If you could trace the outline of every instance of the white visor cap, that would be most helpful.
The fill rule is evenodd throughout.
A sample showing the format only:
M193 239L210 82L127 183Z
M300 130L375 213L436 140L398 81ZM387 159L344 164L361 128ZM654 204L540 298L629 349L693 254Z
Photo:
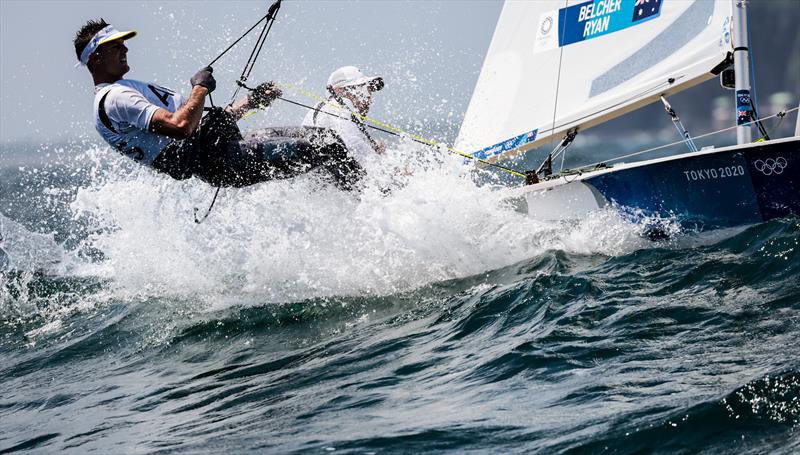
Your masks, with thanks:
M328 86L334 88L340 88L365 84L375 81L381 80L381 78L377 76L365 76L356 66L344 66L334 71L329 77L328 82Z
M132 30L121 32L115 29L112 25L109 25L104 28L95 34L83 50L81 54L80 60L76 67L81 65L86 66L92 53L94 53L100 45L116 40L122 39L125 40L136 36L137 32Z

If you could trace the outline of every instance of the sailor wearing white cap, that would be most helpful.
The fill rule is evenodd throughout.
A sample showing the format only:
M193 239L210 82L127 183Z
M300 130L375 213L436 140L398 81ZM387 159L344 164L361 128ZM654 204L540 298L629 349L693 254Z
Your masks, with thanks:
M116 40L124 40L135 37L138 33L134 30L122 32L117 30L111 25L107 25L94 35L85 46L79 55L79 61L76 65L76 67L82 65L87 66L90 56L97 50L99 46Z
M330 96L327 101L318 103L313 110L308 112L303 121L304 126L322 127L331 129L339 135L346 145L351 155L357 159L362 160L376 153L383 153L385 146L382 141L373 139L369 133L360 117L356 115L367 116L372 102L372 94L382 89L384 85L383 78L376 76L365 76L356 66L344 66L334 71L328 79L327 90Z
M213 91L216 85L211 68L204 68L191 78L192 90L188 100L175 91L150 83L122 78L130 69L128 62L125 41L138 35L134 30L121 32L101 19L96 21L88 21L78 32L74 40L75 50L79 61L78 65L87 67L92 76L95 86L94 112L96 129L103 139L123 154L128 156L145 165L152 166L163 149L175 138L188 138L200 123L206 96Z

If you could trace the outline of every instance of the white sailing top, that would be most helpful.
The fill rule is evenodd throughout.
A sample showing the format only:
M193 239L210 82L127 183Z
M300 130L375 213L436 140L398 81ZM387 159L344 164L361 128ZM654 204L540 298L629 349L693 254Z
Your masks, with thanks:
M94 113L96 130L105 141L121 153L145 165L152 165L153 161L171 140L169 137L157 134L150 130L150 123L154 113L161 107L173 113L184 104L185 100L180 94L152 83L122 79L112 84L105 83L96 85L95 90ZM103 110L99 105L103 101Z
M310 110L306 115L303 121L302 125L307 126L327 128L332 130L339 135L345 144L351 156L363 164L364 159L376 154L368 138L355 122L350 119L351 113L356 111L349 102L349 100L343 100L346 104L347 108L340 107L332 99L320 107L318 113L314 110Z

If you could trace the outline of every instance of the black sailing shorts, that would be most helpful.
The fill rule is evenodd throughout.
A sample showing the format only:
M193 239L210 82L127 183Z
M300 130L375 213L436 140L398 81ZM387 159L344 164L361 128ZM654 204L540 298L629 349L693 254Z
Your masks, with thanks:
M203 119L198 130L190 139L172 141L153 162L154 168L177 179L184 179L195 176L215 186L242 187L270 180L295 177L318 167L325 169L338 187L350 191L365 174L358 162L348 155L345 145L337 135L329 130L320 128L292 127L269 128L252 132L243 137L232 117L220 108L212 108Z

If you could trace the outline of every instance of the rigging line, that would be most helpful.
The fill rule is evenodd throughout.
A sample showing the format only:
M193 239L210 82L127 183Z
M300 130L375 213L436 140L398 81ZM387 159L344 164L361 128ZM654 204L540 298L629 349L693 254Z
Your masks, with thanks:
M259 45L263 43L268 24L270 23L270 20L268 19L261 31L259 36L255 43L250 55L237 82L237 86L232 95L229 106L233 105L240 90L251 73L256 58L257 58L256 51L261 49Z
M348 111L346 113L355 115L363 121L373 123L374 125L365 123L364 126L399 137L406 137L418 143L436 148L443 148L449 153L455 154L463 157L507 172L525 179L526 175L523 173L515 170L474 156L454 149L443 144L422 137L418 135L406 132L396 127L362 115ZM344 110L341 106L300 87L287 83L279 83L278 86L291 89L300 93L311 99L321 102L338 110ZM311 110L318 110L311 106L281 97L277 98L284 101ZM340 116L320 109L320 111L328 115L347 120L351 117ZM243 119L255 114L259 110L253 110L241 116ZM245 89L252 90L251 88L244 86Z
M660 98L665 110L670 117L673 124L676 128L680 136L684 137L684 141L691 152L697 152L698 150L691 136L682 123L676 112L663 94Z
M265 37L265 33L270 22L269 13L266 21L257 39L245 64L241 74L238 80L239 84L247 80L257 57L256 52L259 48L259 44L264 42ZM239 92L241 85L237 85L231 98L229 105L233 104ZM247 70L249 66L250 70Z
M450 153L456 154L461 156L504 171L520 177L525 178L525 174L510 168L490 162L474 156L463 153L435 142L409 135L393 127L394 131L365 123L364 126L398 137L408 137L413 141L418 143L439 149L443 149ZM316 110L315 108L296 101L281 97L277 98L283 101L311 110ZM320 109L320 112L331 116L350 121L349 117L340 116L334 113L328 112Z
M538 133L542 136L547 133L555 136L556 130L567 131L578 126L569 126L579 124L582 120L605 112L612 111L617 107L621 106L646 94L659 91L662 87L671 85L678 80L683 79L684 76L679 76L676 78L671 78L655 86L643 90L637 94L632 95L626 99L606 108L593 112L587 114L581 117L559 125L555 125L555 121L550 129L543 129ZM519 153L517 149L513 149L497 155L497 159L512 153ZM554 150L559 150L559 145ZM552 143L552 138L550 138L550 143ZM552 157L557 159L557 156Z
M275 19L273 18L267 21L268 25L264 25L266 30L264 36L258 44L258 49L256 52L252 62L244 78L243 82L248 79L254 67L255 63L256 63L266 41L266 39L270 32L272 27L275 23Z
M250 57L240 78L240 82L245 82L249 77L259 56L273 25L275 21L275 17L271 7L269 15L270 15L265 24L260 35L256 42ZM275 14L279 8L279 6L275 9ZM276 4L280 5L280 0Z
M410 138L416 142L434 147L445 147L451 153L495 167L499 167L490 162L454 149L412 133L406 132L401 129L369 117L356 113L344 108L336 103L329 102L330 100L320 97L312 92L292 84L285 83L277 85L294 90L311 99L323 103L327 106L333 107L337 110L346 112L348 115L353 114L364 122L369 122L384 129L381 129L365 123L365 126L402 137L406 137ZM513 170L512 174L525 178L524 174ZM318 110L299 103L298 105L314 110ZM500 165L500 169L510 169ZM245 115L248 116L253 114L251 112ZM330 115L334 114L326 113Z
M552 156L552 159L556 159L568 148L563 146L563 140L559 142L559 143L548 155L548 156ZM563 169L563 159L562 161L562 171ZM547 159L546 157L545 160Z
M243 83L248 79L261 52L271 29L276 19L282 0L276 0L269 8L267 13L259 22L245 33L252 31L258 24L265 20L264 25L257 39L240 76L238 82ZM229 106L233 104L240 90L241 86L237 86L232 96Z
M206 66L211 66L215 63L231 49L250 33L254 29L269 16L267 14L260 19L242 35L236 40L231 44Z
M256 52L259 48L259 44L263 42L265 32L269 23L269 18L261 30L261 31L247 60L240 76L239 81L245 81L249 75L250 71L252 70L252 66L255 62L255 57Z
M607 112L616 110L615 108L622 106L631 101L641 98L643 95L660 91L661 88L665 86L669 86L680 78L680 79L684 78L682 76L674 79L672 82L667 81L660 83L657 85L643 90L620 101L615 104L599 110L587 113L583 116L562 124L558 125L553 124L553 127L549 129L543 129L538 132L542 135L546 133L555 134L556 130L567 130L574 127L573 125L593 116ZM653 100L652 103L654 103L658 100Z
M588 113L581 117L559 125L555 125L555 119L551 128L547 129L543 129L539 131L539 136L546 134L550 134L555 135L557 130L560 132L569 130L576 127L575 124L579 126L581 121L596 115L615 110L616 108L641 97L646 94L657 92L664 86L670 86L685 76L679 76L676 78L671 78L655 86L643 90L615 104L593 112ZM517 150L516 148L498 155L498 158L504 156ZM552 143L552 137L549 142ZM655 103L655 100L651 102Z
M365 126L402 137L408 137L416 142L434 147L444 147L449 152L478 162L510 171L514 174L524 178L524 174L510 169L503 166L499 167L488 161L454 149L445 145L432 140L427 139L418 135L404 131L401 129L369 117L361 115L357 113L353 113L363 121L371 123L382 128L376 128L372 125L365 124ZM330 106L340 111L346 110L336 103L332 103L328 100L320 97L313 93L300 87L295 86L292 84L285 83L277 85L294 90L314 100L325 103L325 105ZM316 109L297 102L298 105L314 110ZM353 112L347 110L348 115ZM346 117L336 116L342 119ZM248 112L247 116L252 115ZM326 113L330 115L336 114Z
M267 19L264 25L264 28L256 43L253 50L255 55L251 52L251 61L250 66L246 73L242 75L242 82L246 81L252 71L257 60L266 41L266 39L270 32L276 20L278 11L280 10L281 2L283 0L277 0L268 8Z
M559 173L563 172L566 151L569 147L578 133L577 126L568 130L566 134L559 143L547 156L540 166L537 173L544 169L548 159L551 163L550 167L552 167L552 160L557 159L560 155L562 158Z
M246 36L260 24L266 20L259 36L251 53L240 77L239 84L234 92L230 105L232 105L238 92L251 73L274 22L282 0L276 0L269 8L267 14L262 17L242 35L231 44L206 66L210 67L215 63ZM194 220L196 224L200 224L207 219L213 208L220 192L222 185L217 187L211 203L203 217L199 220L197 217L198 208L194 207ZM212 107L214 106L213 99L209 92L209 97Z
M781 111L776 114L778 120L775 126L774 124L767 134L755 140L754 142L762 142L768 140L770 140L769 135L775 132L782 123L786 115L787 111Z
M211 203L204 216L200 219L197 218L197 213L199 209L195 206L193 210L194 214L194 220L196 224L201 224L210 215L222 186L218 186L215 193Z
M346 110L348 117L339 116L328 112L324 112L329 115L348 120L350 114L354 114L363 121L373 123L381 128L365 123L365 126L400 137L407 137L418 143L437 148L443 148L450 153L459 155L465 158L493 167L506 171L522 178L527 178L524 173L488 161L454 149L445 145L402 130L401 129L374 119ZM298 92L311 99L321 102L338 110L345 111L341 106L300 87L287 83L276 84L281 87L288 88ZM312 110L317 110L317 108L280 97L281 100ZM259 110L253 110L244 115L242 118L248 117L256 113ZM253 90L245 86L247 90Z
M277 85L294 90L311 99L323 103L340 111L345 111L349 114L352 112L335 103L331 103L329 99L323 98L310 91L306 90L301 87L296 86L292 84L285 83ZM434 145L438 146L439 144L416 135L411 134L393 126L357 113L352 113L365 122L369 122L382 127L386 129L394 131L422 141L427 141L430 145Z
M593 163L581 167L587 168L597 166L597 165L615 161L643 154L670 147L684 143L684 141L683 140L655 147L641 151ZM728 131L735 130L737 126L730 127L693 137L695 139L700 139ZM783 116L799 109L800 107L796 107L788 110L782 111L776 114L758 119L758 121L765 120L776 117ZM750 125L754 124L756 120L744 124L742 125Z

